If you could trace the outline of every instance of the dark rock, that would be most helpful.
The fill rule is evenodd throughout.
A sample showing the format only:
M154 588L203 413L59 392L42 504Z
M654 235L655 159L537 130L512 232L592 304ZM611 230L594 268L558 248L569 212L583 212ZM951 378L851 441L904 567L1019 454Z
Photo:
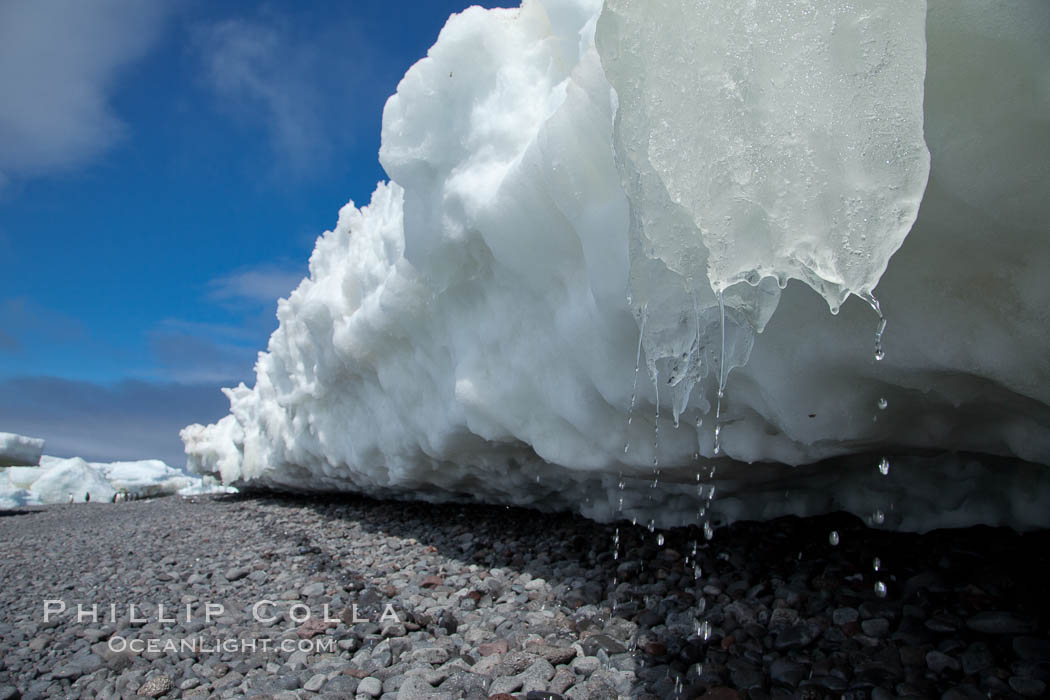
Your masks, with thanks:
M627 649L621 643L610 636L605 634L595 634L581 641L581 645L587 657L596 655L599 648L609 654L616 654L625 652Z
M967 627L974 631L986 634L999 635L1023 635L1030 634L1036 630L1036 624L1031 620L1023 618L1006 611L986 611L974 615L966 620Z
M807 676L807 671L805 667L800 664L796 663L784 658L778 658L772 662L769 668L769 674L772 681L779 684L790 687L795 687Z
M968 647L960 656L963 672L967 675L971 675L976 674L992 666L995 661L993 656L986 643L980 642L975 642Z
M1019 658L1026 660L1041 660L1050 659L1050 640L1024 636L1014 638L1012 645L1014 651Z
M783 630L776 635L774 642L774 648L778 651L798 650L803 649L811 644L815 640L815 635L808 625L800 624Z
M1009 677L1009 685L1017 693L1026 697L1043 697L1046 690L1046 685L1043 681L1036 679L1024 678L1017 676Z
M927 653L925 657L926 664L929 669L935 673L941 673L946 670L958 671L961 667L959 661L940 651L934 650Z

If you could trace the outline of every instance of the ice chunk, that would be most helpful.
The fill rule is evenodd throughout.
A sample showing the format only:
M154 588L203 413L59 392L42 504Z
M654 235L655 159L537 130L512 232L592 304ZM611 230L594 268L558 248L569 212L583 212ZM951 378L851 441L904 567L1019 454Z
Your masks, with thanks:
M50 458L44 467L41 475L32 484L32 492L38 496L41 503L48 504L68 503L72 495L73 502L84 502L88 500L96 502L109 502L116 492L100 471L80 458L61 459L57 458Z
M44 440L11 433L0 432L0 466L30 466L38 464L44 448Z
M169 466L160 460L129 461L106 463L90 463L115 489L139 497L157 496L174 494L182 489L199 486L200 480Z

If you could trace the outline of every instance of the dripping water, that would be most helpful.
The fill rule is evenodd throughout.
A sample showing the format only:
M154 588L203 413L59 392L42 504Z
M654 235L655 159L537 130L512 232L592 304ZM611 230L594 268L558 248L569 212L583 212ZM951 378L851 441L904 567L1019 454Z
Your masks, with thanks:
M884 359L885 355L882 342L883 335L887 324L887 320L883 313L879 302L875 296L870 292L865 292L860 295L862 299L868 302L878 316L879 320L876 328L875 337L875 345L874 360L879 361Z

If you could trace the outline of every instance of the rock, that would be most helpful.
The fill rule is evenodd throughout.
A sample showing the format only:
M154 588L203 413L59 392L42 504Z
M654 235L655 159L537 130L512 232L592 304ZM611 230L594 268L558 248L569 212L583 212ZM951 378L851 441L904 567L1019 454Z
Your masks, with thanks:
M936 673L941 673L946 670L958 671L961 667L959 661L937 650L934 650L927 653L925 657L926 664L929 669Z
M1044 696L1046 689L1046 685L1044 681L1016 676L1011 676L1008 681L1011 688L1016 692L1021 695L1034 698Z
M586 677L598 670L602 664L596 656L584 656L575 658L571 664L573 670Z
M1050 640L1022 636L1020 637L1015 637L1012 643L1013 650L1021 659L1028 660L1041 660L1050 659Z
M888 634L890 626L889 621L883 618L871 618L860 623L863 631L867 636L878 638L884 637Z
M356 690L357 694L365 695L371 697L379 697L382 693L382 682L377 678L369 676L361 679Z
M168 693L175 687L172 678L166 675L158 675L147 680L137 691L138 696L154 698L158 698Z
M832 621L837 625L844 625L852 622L856 622L859 618L859 612L854 608L846 607L835 609L832 614Z
M960 660L964 674L969 675L974 675L994 665L995 660L988 646L983 642L974 642L960 656Z
M800 624L782 630L776 637L774 641L774 647L777 651L800 650L810 645L815 640L815 635L808 625Z
M509 646L506 640L501 639L479 645L479 653L483 656L490 656L494 654L501 654L505 653L509 650Z
M970 629L977 632L995 635L1023 635L1030 634L1036 630L1036 625L1034 621L1022 618L1006 611L986 611L974 615L966 620L966 626Z
M246 577L252 572L248 567L235 567L227 570L224 577L229 581L237 581Z
M589 656L594 656L600 648L608 654L616 654L625 652L627 648L607 634L597 634L586 638L581 644L585 654Z
M555 666L569 663L577 654L576 650L572 647L561 647L545 644L529 644L526 648L527 651L538 655L545 659L550 663Z
M310 639L325 632L334 623L330 623L321 618L315 617L311 617L296 629L296 633L300 639Z
M777 633L782 630L797 624L799 617L798 611L792 608L779 607L773 610L769 617L768 628L770 632Z
M420 585L423 588L431 588L444 585L444 580L442 577L435 575L429 575L424 577Z
M323 687L323 693L339 696L352 697L357 692L359 692L360 682L357 678L347 675L338 675L328 680Z
M700 695L701 700L743 700L742 696L734 689L726 687L714 687L709 690L701 696Z
M315 674L308 679L303 685L303 689L312 692L317 692L324 686L327 679L325 674Z
M11 685L0 685L0 700L17 700L21 695L17 688Z
M303 597L309 598L323 595L325 592L325 585L321 582L313 582L303 587L300 592Z
M769 672L771 680L782 685L789 687L795 687L807 676L807 671L805 667L799 664L784 658L778 658L773 661L769 668Z

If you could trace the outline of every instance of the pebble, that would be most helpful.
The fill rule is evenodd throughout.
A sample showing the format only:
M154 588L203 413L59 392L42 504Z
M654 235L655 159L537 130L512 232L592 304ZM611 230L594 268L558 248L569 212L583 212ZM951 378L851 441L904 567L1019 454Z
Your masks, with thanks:
M129 697L139 693L201 698L266 697L446 698L535 700L680 697L734 700L945 698L1045 696L1049 676L1048 605L1036 572L1048 567L1047 535L982 528L908 535L869 529L844 514L734 524L709 541L696 529L667 530L662 548L645 528L620 523L620 557L609 546L615 528L571 516L496 507L384 502L349 496L339 500L260 496L249 498L168 498L84 508L40 508L0 520L6 556L1 559L0 697ZM289 653L260 650L193 654L112 652L108 645L116 638L183 638L193 635L239 639L265 637L294 643ZM146 620L136 621L123 610L113 619L77 621L73 613L42 621L41 599L75 604L142 602ZM869 563L877 552L890 593L885 599L875 597ZM156 605L179 612L189 603L192 620L158 621ZM222 602L225 611L205 622L202 609L207 602ZM267 621L252 620L252 605L267 600ZM825 546L831 529L842 534L839 548ZM705 621L711 635L701 640L696 628ZM398 619L379 619L390 604Z

